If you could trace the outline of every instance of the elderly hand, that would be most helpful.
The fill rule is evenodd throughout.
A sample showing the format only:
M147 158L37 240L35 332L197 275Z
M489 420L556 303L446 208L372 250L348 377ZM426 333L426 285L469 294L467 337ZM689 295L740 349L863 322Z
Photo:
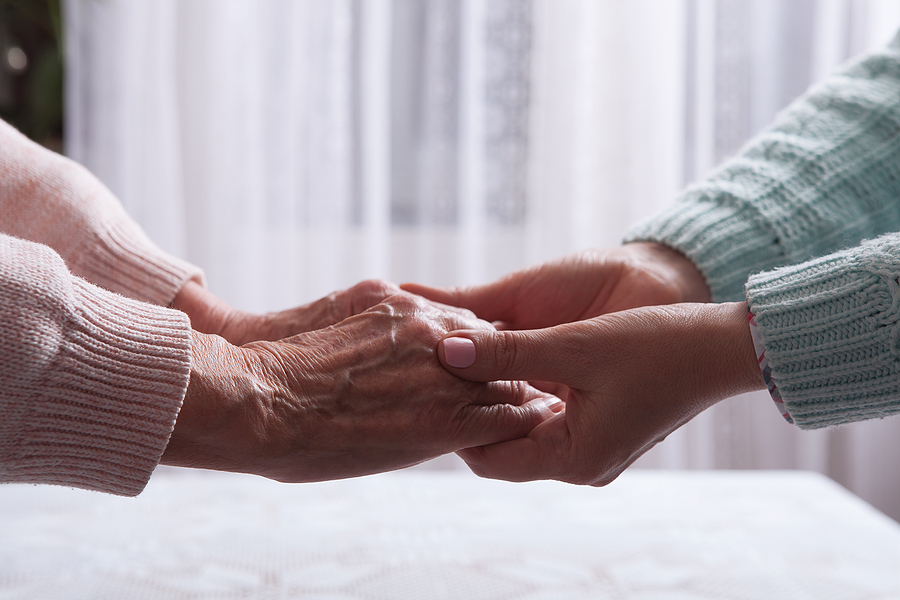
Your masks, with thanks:
M366 280L346 290L333 293L312 303L283 311L259 315L236 309L230 306L196 282L190 281L183 287L171 305L185 313L191 318L192 328L199 332L218 335L235 345L241 345L254 341L278 340L332 325L372 307L388 297L402 291L395 284L378 280Z
M729 304L684 304L636 309L546 329L526 331L454 331L444 338L439 347L440 360L452 374L473 381L514 380L540 380L568 385L565 410L537 426L523 438L458 452L477 475L514 481L553 479L579 484L604 485L615 479L627 466L677 428L719 400L764 386L747 324L746 304Z
M704 278L689 259L674 250L655 243L629 243L617 248L585 251L554 261L510 274L493 283L479 286L441 289L415 284L403 284L401 288L438 302L470 309L480 318L497 322L500 327L512 329L535 329L586 319L613 312L637 307L685 302L708 302L710 297Z
M314 481L356 476L409 466L451 451L521 437L562 407L558 400L519 382L475 383L461 380L443 369L434 354L439 340L450 330L462 327L490 330L490 326L458 312L443 311L422 299L402 293L338 324L275 342L256 342L238 348L215 336L194 333L194 360L189 388L162 462L174 465L253 473L287 482Z

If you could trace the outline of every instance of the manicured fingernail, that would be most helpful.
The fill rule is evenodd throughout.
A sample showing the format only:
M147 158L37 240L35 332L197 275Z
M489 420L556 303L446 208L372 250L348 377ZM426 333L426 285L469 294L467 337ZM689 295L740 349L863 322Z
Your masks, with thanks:
M457 368L466 368L474 364L476 356L476 349L473 341L467 338L459 337L446 338L442 342L446 361L448 365Z

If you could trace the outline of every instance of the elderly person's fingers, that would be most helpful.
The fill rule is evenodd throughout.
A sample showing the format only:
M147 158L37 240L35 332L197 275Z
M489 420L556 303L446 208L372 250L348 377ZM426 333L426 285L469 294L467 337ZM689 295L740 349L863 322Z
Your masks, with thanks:
M364 281L348 289L335 292L314 302L285 310L263 314L256 314L233 308L197 282L189 281L174 299L172 306L186 313L191 319L192 327L198 332L219 335L236 346L255 341L272 341L329 326L368 309L388 297L401 292L400 288L392 283L374 279Z
M382 280L372 279L363 281L345 290L336 291L314 302L287 310L263 315L256 339L261 340L276 340L330 326L365 311L391 296L402 292L396 284Z
M191 382L164 461L171 464L255 473L283 481L314 481L362 475L410 466L448 452L523 437L562 408L559 400L522 382L467 382L445 371L436 357L437 344L452 328L465 327L472 331L488 331L490 326L462 313L449 313L416 296L400 292L369 309L333 325L273 342L256 342L235 348L219 337L197 335Z
M514 310L514 301L516 297L515 285L509 282L507 277L498 281L483 285L475 286L445 287L435 287L414 283L404 283L399 287L408 292L419 295L429 300L445 305L460 307L470 310L480 318L489 321L504 321Z

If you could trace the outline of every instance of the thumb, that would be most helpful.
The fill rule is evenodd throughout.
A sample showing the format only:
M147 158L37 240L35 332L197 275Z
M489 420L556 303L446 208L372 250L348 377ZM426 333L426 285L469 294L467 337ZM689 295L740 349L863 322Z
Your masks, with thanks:
M584 347L585 335L577 335L570 326L565 325L539 330L518 330L488 331L476 330L454 331L445 336L438 345L438 355L442 364L448 371L461 378L474 381L515 380L531 380L560 383L578 388L589 373L591 353Z

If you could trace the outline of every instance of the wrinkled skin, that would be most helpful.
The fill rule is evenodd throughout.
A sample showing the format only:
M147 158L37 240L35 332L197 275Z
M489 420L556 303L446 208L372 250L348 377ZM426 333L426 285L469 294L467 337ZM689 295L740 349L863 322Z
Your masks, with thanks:
M440 337L457 328L489 330L493 327L459 310L447 311L411 294L400 293L336 324L281 340L254 342L238 348L219 337L195 333L195 358L187 395L162 461L168 464L253 473L287 482L315 481L357 476L405 467L456 450L522 437L561 407L558 401L521 382L480 383L464 381L443 370L435 355Z
M314 302L282 311L260 314L235 309L194 281L189 281L176 296L172 306L187 313L195 330L203 333L219 335L234 345L242 345L253 341L278 340L329 326L371 308L386 298L402 291L394 284L379 280L366 280L346 290L335 292Z

